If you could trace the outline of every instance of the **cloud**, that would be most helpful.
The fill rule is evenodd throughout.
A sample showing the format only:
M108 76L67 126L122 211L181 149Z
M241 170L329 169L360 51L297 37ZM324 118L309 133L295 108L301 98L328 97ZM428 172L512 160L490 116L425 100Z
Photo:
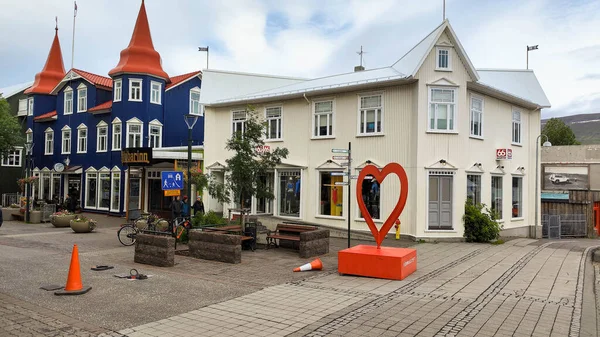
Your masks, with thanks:
M580 80L600 80L600 73L595 73L593 74L586 74L583 76L578 79Z
M564 107L543 112L543 118L559 117L564 116L574 115L581 114L600 113L600 93L594 93L577 97Z

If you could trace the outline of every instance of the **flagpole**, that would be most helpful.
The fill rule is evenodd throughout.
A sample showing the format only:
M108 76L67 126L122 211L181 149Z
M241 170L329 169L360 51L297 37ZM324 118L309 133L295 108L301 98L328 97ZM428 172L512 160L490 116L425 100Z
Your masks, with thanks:
M74 51L75 33L75 27L77 11L77 5L75 0L74 3L74 13L73 24L72 43L72 52L71 65L71 69L73 69L74 63Z

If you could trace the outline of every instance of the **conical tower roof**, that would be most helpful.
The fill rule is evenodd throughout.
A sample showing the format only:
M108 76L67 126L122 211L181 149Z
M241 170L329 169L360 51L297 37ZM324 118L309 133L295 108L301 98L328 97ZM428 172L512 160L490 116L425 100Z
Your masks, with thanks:
M63 78L65 76L65 72L62 55L58 33L58 28L55 28L55 36L47 58L46 64L41 72L35 75L35 79L33 85L25 91L25 94L49 94L54 88Z
M160 54L154 48L151 36L144 0L142 2L129 46L120 52L120 60L117 66L109 72L109 76L113 76L124 73L136 73L153 75L165 79L168 83L169 79L168 74L162 68Z

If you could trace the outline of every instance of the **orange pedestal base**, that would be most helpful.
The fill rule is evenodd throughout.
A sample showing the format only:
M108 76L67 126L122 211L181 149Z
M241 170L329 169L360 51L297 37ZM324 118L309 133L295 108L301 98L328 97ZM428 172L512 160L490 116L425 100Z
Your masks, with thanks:
M402 280L415 271L417 266L417 261L416 250L404 248L382 247L378 250L376 246L363 245L359 245L338 252L338 272L341 274L364 276L385 279Z

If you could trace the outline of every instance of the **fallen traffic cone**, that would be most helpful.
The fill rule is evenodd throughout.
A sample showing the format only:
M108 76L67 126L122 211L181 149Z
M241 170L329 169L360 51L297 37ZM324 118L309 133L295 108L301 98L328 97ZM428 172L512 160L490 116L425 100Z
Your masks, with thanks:
M80 269L80 265L78 255L78 248L75 243L73 250L70 265L66 286L65 286L64 290L55 291L55 295L78 295L86 293L92 288L90 287L84 287L81 280Z
M296 268L292 271L297 272L314 270L322 270L323 267L322 262L322 261L318 258L311 262Z

